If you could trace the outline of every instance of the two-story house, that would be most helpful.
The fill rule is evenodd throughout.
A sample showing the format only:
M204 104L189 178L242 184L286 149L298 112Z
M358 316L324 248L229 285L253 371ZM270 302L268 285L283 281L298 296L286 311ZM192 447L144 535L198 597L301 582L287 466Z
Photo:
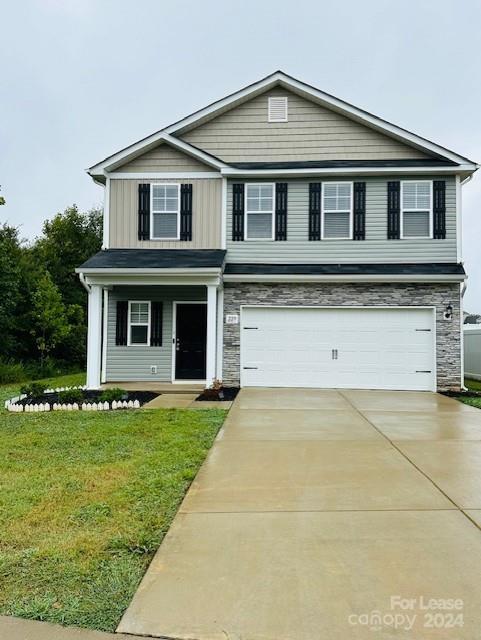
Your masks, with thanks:
M103 249L77 269L89 293L88 330L88 386L97 388L102 382L143 381L175 382L223 380L225 385L360 388L414 390L459 389L463 379L462 332L462 296L465 278L461 249L461 188L478 166L466 158L278 71L115 153L88 170L94 180L105 187Z

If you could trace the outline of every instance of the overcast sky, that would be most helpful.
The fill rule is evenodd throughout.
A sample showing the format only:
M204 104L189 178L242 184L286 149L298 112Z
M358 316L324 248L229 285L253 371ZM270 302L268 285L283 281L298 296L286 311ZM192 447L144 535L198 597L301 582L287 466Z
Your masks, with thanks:
M23 0L19 2L3 2L0 11L0 185L8 204L0 209L0 220L20 226L25 239L37 236L43 221L75 202L84 211L101 202L102 190L86 175L84 169L130 143L279 68L296 77L481 163L481 103L480 62L481 1L420 0L397 3L386 0L303 1L251 0L235 3L224 0L169 1L157 0ZM464 257L469 277L465 300L467 310L481 313L481 173L463 188L464 212Z

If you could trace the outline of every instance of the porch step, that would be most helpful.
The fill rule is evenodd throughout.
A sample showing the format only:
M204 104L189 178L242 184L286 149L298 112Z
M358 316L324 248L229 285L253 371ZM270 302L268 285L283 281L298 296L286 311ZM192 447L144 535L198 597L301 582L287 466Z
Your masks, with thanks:
M164 382L152 382L148 381L128 382L118 382L104 383L101 388L121 387L120 388L131 391L137 390L157 392L163 394L200 394L205 387L205 385L192 383L180 384L175 384Z

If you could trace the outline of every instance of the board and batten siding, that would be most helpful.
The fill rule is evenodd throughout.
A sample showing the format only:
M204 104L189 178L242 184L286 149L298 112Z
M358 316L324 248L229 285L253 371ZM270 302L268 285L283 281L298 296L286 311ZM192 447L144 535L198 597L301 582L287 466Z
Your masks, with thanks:
M109 244L110 248L121 248L212 249L221 247L221 209L222 180L217 178L199 179L169 179L156 180L142 179L110 179L110 223ZM188 183L193 185L192 220L192 241L173 240L167 241L150 240L142 241L138 239L138 184L147 182L157 183Z
M110 382L146 380L151 381L171 381L172 371L173 301L206 301L206 287L189 286L178 287L170 286L137 286L135 287L115 287L109 294L107 334L106 367L106 381ZM163 317L162 346L158 347L137 345L133 346L119 346L115 345L116 327L116 304L118 300L163 301ZM152 374L149 368L153 365L157 365L157 374Z
M227 162L339 160L356 159L360 160L391 159L420 159L430 157L425 153L298 95L279 87L265 92L197 127L179 135L183 140ZM268 98L275 96L288 96L288 122L268 123Z
M429 239L411 239L387 240L387 181L392 180L415 179L432 179L432 177L365 177L359 176L353 180L366 182L366 239L360 241L328 239L317 241L308 241L309 209L309 185L314 179L292 180L288 182L287 241L255 240L232 241L232 184L241 180L229 181L227 192L227 261L239 263L350 263L399 262L457 262L456 225L456 186L454 177L435 176L446 181L446 239L439 240Z
M165 144L161 144L116 169L119 172L130 172L134 173L160 171L169 172L184 171L193 171L197 172L202 171L212 171L212 168L193 157Z

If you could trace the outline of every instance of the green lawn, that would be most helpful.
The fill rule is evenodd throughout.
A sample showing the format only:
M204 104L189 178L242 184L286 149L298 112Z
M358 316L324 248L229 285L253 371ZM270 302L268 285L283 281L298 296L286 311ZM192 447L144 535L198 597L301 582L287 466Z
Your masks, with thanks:
M464 397L461 395L456 398L465 404L481 409L481 397ZM470 379L465 378L464 383L468 390L473 391L481 391L481 381Z
M114 630L156 549L169 526L188 487L205 457L224 418L225 412L220 410L146 410L100 413L89 412L29 414L9 413L3 410L3 401L18 392L18 384L0 387L1 408L0 414L0 613L104 630ZM56 378L54 385L83 384L83 375Z
M481 381L472 379L465 378L465 382L464 380L465 385L469 390L474 391L481 391Z

